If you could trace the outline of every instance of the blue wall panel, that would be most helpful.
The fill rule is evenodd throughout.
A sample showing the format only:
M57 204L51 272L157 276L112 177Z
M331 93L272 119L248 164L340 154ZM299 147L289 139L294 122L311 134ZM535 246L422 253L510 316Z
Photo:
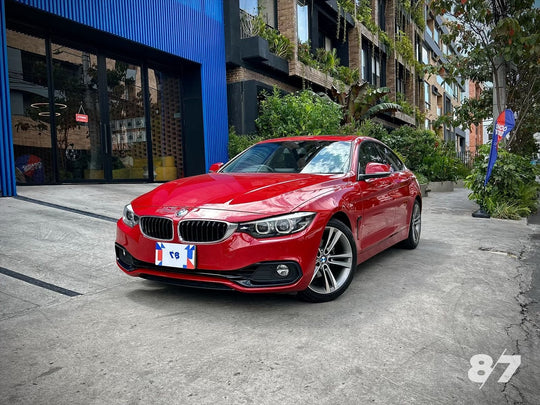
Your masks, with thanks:
M5 10L3 0L0 9L0 188L2 196L11 196L15 195L15 169L12 138L11 115L9 97L9 81L7 65L7 55L6 30Z
M228 137L227 116L225 49L223 18L223 2L218 0L78 0L17 0L18 2L133 41L201 64L203 109L204 113L205 164L207 169L211 163L227 160L227 141ZM5 27L1 34L5 39ZM5 43L1 48L5 53ZM7 100L2 94L2 100ZM5 86L7 82L2 79Z

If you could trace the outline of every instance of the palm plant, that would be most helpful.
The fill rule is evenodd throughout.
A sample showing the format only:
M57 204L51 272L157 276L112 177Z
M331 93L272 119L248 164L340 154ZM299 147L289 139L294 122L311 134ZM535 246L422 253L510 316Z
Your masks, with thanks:
M363 121L372 117L378 113L396 111L402 111L402 107L398 104L390 102L380 102L390 91L389 87L374 88L367 82L358 82L350 86L347 92L340 92L333 88L333 97L342 107L344 114L344 124L355 123L359 124Z

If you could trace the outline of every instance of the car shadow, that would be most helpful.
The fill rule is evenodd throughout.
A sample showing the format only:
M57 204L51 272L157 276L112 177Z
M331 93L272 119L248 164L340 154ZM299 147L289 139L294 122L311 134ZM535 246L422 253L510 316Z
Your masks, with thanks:
M283 308L310 306L317 306L322 304L314 304L300 300L295 293L243 293L232 290L217 290L187 287L147 280L139 279L137 283L129 284L137 287L127 292L127 298L139 305L158 308L173 307L179 303L186 304L226 307L232 308L236 307L243 308L247 306L254 309L271 308L272 311ZM398 282L409 274L417 273L416 269L433 249L440 249L441 242L430 240L422 240L421 246L414 250L404 249L398 246L391 247L357 266L354 280L346 293L331 303L339 303L338 306L347 306L353 301L366 299L370 295L371 283L383 284L375 288L384 288L386 283ZM399 290L397 294L406 292ZM355 304L362 305L361 301Z
M127 294L128 298L139 304L146 304L152 306L162 307L164 301L176 301L189 302L195 304L219 305L220 306L229 305L233 306L238 305L242 307L247 305L251 306L269 306L298 304L301 305L308 304L299 300L294 293L243 293L232 290L217 290L179 286L160 282L141 279L139 287L132 290Z

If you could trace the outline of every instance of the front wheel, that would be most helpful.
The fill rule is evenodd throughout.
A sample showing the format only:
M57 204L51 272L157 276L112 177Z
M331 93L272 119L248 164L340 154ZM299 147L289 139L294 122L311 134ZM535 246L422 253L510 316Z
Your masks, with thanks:
M356 247L353 235L349 228L340 221L335 219L331 219L326 226L318 249L316 263L312 279L307 289L298 293L299 297L304 300L311 302L325 302L330 301L340 296L349 286L353 278L356 267Z
M409 227L409 233L408 238L403 241L402 244L403 247L409 249L415 249L418 245L420 241L421 227L421 212L420 203L416 200L413 206Z

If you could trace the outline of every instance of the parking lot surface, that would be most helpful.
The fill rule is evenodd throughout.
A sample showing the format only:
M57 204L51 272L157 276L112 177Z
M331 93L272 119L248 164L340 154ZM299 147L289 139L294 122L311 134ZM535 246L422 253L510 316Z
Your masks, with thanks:
M540 403L540 346L538 294L540 225L526 222L471 218L476 205L467 199L467 190L459 188L449 193L432 193L424 199L422 241L416 250L391 249L360 265L349 290L335 302L314 305L299 301L292 295L244 295L233 292L192 290L127 277L116 267L114 253L115 220L121 216L123 205L156 185L114 185L20 186L18 198L0 198L0 402L8 404L335 404L489 404ZM506 382L502 372L519 358L520 364ZM492 359L491 367L479 365L478 360Z

